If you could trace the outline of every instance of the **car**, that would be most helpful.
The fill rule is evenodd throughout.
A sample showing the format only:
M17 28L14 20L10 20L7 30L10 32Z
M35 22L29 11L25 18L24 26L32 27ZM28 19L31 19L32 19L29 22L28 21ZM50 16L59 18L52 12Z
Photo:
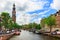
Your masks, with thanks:
M11 31L6 31L7 34L11 33L9 32Z
M12 30L13 33L15 30Z
M58 30L57 35L60 35L60 31L59 32Z
M41 30L36 30L35 33L37 34L41 34L40 31Z
M2 30L1 32L0 30L0 34L3 34Z
M51 32L51 34L56 35L60 35L60 31L58 30L54 30L56 31Z
M58 33L54 31L55 32L51 32L52 35L56 35Z

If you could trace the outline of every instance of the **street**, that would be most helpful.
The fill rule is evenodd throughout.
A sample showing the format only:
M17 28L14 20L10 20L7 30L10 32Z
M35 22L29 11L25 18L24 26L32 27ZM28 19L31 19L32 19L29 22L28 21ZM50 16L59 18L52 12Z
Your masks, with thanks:
M42 35L35 34L31 32L24 30L26 31L22 30L21 35L14 36L9 40L60 40L57 38L55 38Z

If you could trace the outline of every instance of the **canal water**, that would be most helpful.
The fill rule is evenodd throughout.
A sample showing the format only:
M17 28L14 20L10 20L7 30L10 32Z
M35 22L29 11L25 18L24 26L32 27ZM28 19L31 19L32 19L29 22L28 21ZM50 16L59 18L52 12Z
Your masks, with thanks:
M35 34L31 32L22 30L21 35L14 36L9 40L60 40L59 38L54 38L42 35Z

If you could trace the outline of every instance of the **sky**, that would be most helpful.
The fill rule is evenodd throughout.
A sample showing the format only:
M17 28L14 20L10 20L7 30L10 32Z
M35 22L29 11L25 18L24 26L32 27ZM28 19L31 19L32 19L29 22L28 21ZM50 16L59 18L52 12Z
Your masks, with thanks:
M0 13L6 11L4 12L9 12L10 16L12 16L12 7L14 6L12 6L15 2L16 8L16 22L21 25L24 24L26 24L34 22L39 24L41 19L45 17L49 17L48 16L55 13L59 10L60 10L60 0L0 0Z

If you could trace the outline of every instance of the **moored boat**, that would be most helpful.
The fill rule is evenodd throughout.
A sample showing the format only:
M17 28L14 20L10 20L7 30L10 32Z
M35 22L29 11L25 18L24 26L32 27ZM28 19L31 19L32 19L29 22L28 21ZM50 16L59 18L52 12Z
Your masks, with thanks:
M14 35L15 34L16 35L20 35L20 31L15 31Z

